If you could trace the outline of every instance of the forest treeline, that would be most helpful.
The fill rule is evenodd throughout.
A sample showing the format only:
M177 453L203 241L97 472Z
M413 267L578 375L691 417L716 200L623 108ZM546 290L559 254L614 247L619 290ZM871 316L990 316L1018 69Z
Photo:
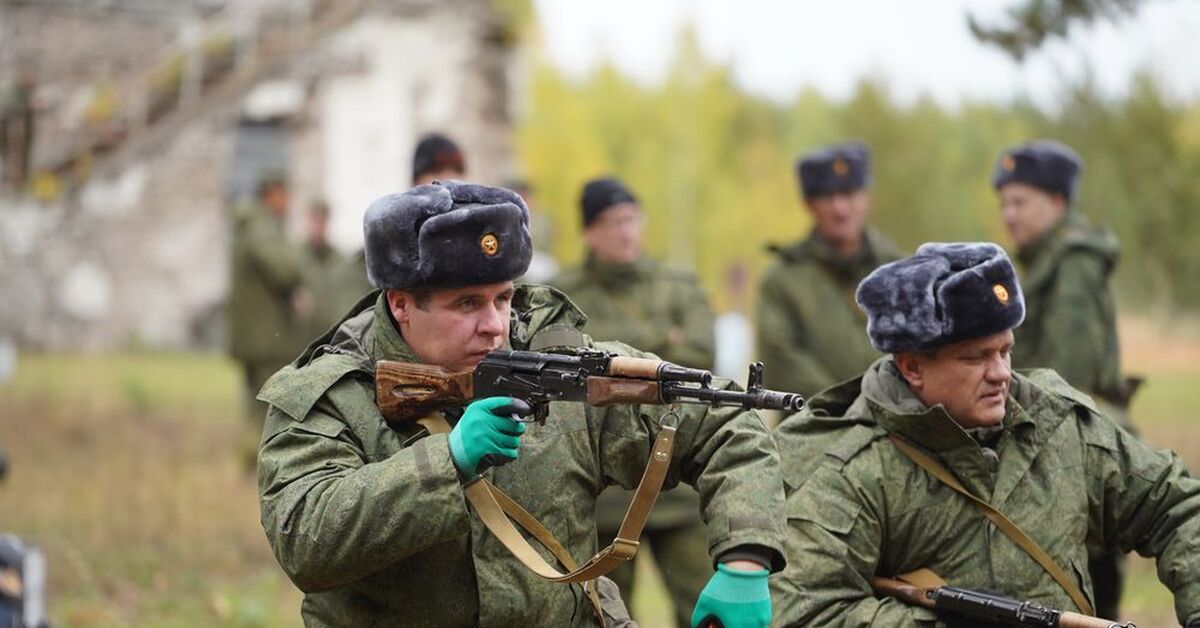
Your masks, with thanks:
M909 251L925 241L990 240L1010 247L988 179L1000 149L1033 138L1053 138L1074 147L1087 162L1077 209L1116 232L1123 249L1115 284L1123 307L1139 310L1197 311L1200 303L1200 104L1175 101L1147 72L1136 77L1126 95L1110 98L1089 80L1062 87L1052 112L1017 99L1009 103L969 102L950 109L926 98L902 105L890 94L886 78L864 80L847 100L836 101L808 89L785 105L746 92L736 84L728 68L705 60L686 36L667 79L658 86L643 86L608 66L579 81L570 79L546 63L535 64L526 91L517 133L517 153L537 195L536 205L552 226L551 250L563 264L580 260L578 192L584 181L600 174L615 174L632 185L648 214L647 247L652 254L698 271L719 310L733 305L725 283L732 267L743 266L754 284L769 260L765 245L790 241L806 233L810 223L798 197L792 166L797 155L810 148L841 139L859 139L871 146L874 163L874 224Z

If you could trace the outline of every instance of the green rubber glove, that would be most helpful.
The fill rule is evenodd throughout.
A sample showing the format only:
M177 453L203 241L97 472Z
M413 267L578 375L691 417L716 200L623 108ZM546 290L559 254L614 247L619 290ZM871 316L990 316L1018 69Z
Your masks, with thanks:
M772 614L768 582L769 570L749 571L735 570L720 563L715 573L700 593L691 620L693 628L702 628L719 625L725 628L764 628L769 625Z
M453 462L460 472L468 476L474 476L481 472L480 463L488 456L494 456L490 461L501 460L505 461L517 459L520 436L526 430L525 425L514 420L510 416L493 414L493 410L512 405L514 401L511 397L490 397L472 402L450 433L449 440Z

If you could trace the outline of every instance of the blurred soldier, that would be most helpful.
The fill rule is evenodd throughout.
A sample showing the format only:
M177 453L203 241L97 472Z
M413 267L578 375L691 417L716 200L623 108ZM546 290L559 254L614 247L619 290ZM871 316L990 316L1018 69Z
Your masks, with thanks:
M294 358L298 351L294 345L298 324L297 308L304 309L312 304L302 287L300 248L288 241L285 234L285 223L289 202L288 184L282 175L272 173L260 179L257 189L257 203L241 209L236 217L231 266L232 276L227 312L230 355L242 365L246 397L243 410L253 419L261 421L266 411L266 405L254 400L269 376Z
M413 186L428 184L436 180L456 180L464 178L466 172L465 157L458 145L446 136L436 133L431 133L422 137L414 151L412 176Z
M667 268L642 255L643 213L634 195L616 178L602 178L589 181L582 190L581 205L587 258L581 267L570 269L552 282L588 315L585 331L596 340L618 340L655 354L665 360L692 367L712 369L715 347L713 315L697 278L688 272ZM705 532L696 493L688 487L662 494L643 534L642 542L649 542L675 604L677 625L688 626L696 597L713 571L706 555ZM597 503L597 529L603 544L615 536L633 494L615 489L603 493ZM636 566L631 562L609 575L617 583L625 599L631 599Z
M518 196L507 190L450 181L418 187L377 200L366 211L364 223L368 274L379 289L373 302L363 301L309 351L273 376L260 397L271 404L260 450L258 473L262 521L274 553L286 573L305 594L302 612L308 626L596 626L597 620L577 587L541 580L520 563L465 505L464 486L481 472L549 528L578 562L597 550L593 517L596 493L609 485L635 486L649 457L651 441L658 436L660 407L552 403L544 424L516 422L501 409L513 401L507 397L480 398L463 409L435 413L398 427L386 425L375 401L375 363L383 359L415 362L456 370L474 368L488 352L503 347L592 346L626 355L646 355L621 343L592 343L579 329L586 317L559 292L548 287L512 284L526 271L532 252L526 208ZM729 627L765 627L771 616L767 573L781 569L782 497L775 446L755 412L690 406L679 410L677 445L667 482L684 481L702 490L710 532L700 551L720 564L696 605L703 613ZM493 456L510 461L502 467L485 469L479 464Z
M796 164L803 200L815 223L807 239L786 247L769 247L779 258L768 268L762 281L758 314L758 358L765 363L766 386L811 395L838 382L854 377L879 356L863 333L865 319L853 302L854 287L873 269L902 255L893 244L866 223L871 208L869 152L860 142L830 146L804 155Z
M1127 429L1133 430L1126 413L1138 380L1121 378L1114 297L1108 282L1117 262L1118 244L1110 231L1092 228L1073 204L1083 161L1070 148L1052 141L1036 141L1002 151L991 179L1000 199L1004 222L1017 248L1016 257L1021 266L1027 309L1026 321L1017 331L1012 363L1018 368L1053 368L1065 381L1112 406L1106 413ZM1104 617L1117 617L1123 579L1124 558L1114 552L1096 553L1090 563L1098 607Z
M296 355L313 339L319 336L341 317L366 291L359 293L353 280L346 276L350 261L329 244L328 235L329 208L322 200L311 204L306 217L306 240L302 249L301 264L303 285L313 301L310 310L298 326L299 334L294 344Z
M1085 395L1048 369L1013 373L1010 362L1014 333L1026 312L1013 264L996 244L983 244L924 244L915 256L880 267L860 284L856 299L869 316L867 331L875 348L890 355L876 361L861 376L812 397L804 410L784 420L775 433L782 454L789 526L788 569L771 583L779 626L955 626L928 608L873 595L869 579L931 572L951 586L993 593L1088 615L1093 590L1086 573L1088 541L1156 557L1160 580L1174 593L1176 615L1184 626L1200 626L1200 484L1173 453L1152 450L1122 429ZM987 507L1003 515L984 514Z
M36 91L36 82L31 74L23 74L16 84L9 88L0 108L0 162L3 166L4 181L13 189L18 189L25 184L30 175L30 158L34 140L36 113L35 95Z

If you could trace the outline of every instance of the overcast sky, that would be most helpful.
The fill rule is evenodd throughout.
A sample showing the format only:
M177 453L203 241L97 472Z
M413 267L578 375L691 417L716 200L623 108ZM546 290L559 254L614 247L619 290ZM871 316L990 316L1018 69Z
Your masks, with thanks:
M785 102L807 85L835 98L846 97L861 76L886 77L896 96L905 101L927 93L943 104L956 104L965 99L1008 99L1024 95L1043 105L1053 105L1061 77L1078 78L1089 65L1103 89L1122 94L1136 68L1151 68L1177 98L1200 99L1200 3L1193 0L1147 0L1138 14L1114 23L1103 20L1090 27L1078 27L1068 40L1054 40L1019 65L996 48L976 42L965 22L969 12L988 22L1000 18L1011 1L961 0L535 0L543 45L549 60L572 75L582 76L608 58L624 72L647 84L660 80L670 64L680 28L691 23L707 57L730 64L740 84L751 91Z

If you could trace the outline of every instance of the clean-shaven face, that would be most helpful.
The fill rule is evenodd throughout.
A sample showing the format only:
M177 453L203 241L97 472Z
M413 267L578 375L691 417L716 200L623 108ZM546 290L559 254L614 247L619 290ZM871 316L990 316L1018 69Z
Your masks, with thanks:
M933 353L909 354L898 359L911 363L910 367L900 367L910 387L927 406L944 405L949 415L964 428L1000 425L1005 415L1007 398L1012 376L1011 361L1011 350L1013 346L1013 334L1010 330L995 335L962 341L941 347Z
M1061 220L1066 210L1066 202L1063 197L1023 183L1014 182L1003 185L998 191L1001 207L1003 222L1015 244L1019 247L1033 244Z
M806 198L805 202L813 216L817 234L834 248L840 250L854 250L858 247L870 209L870 193L864 189L847 192L835 192L831 194Z
M413 293L389 289L387 296L388 305L403 337L423 363L445 367L452 370L466 370L474 368L486 354L502 347L509 334L511 301L513 294L513 281L433 291L421 304Z

